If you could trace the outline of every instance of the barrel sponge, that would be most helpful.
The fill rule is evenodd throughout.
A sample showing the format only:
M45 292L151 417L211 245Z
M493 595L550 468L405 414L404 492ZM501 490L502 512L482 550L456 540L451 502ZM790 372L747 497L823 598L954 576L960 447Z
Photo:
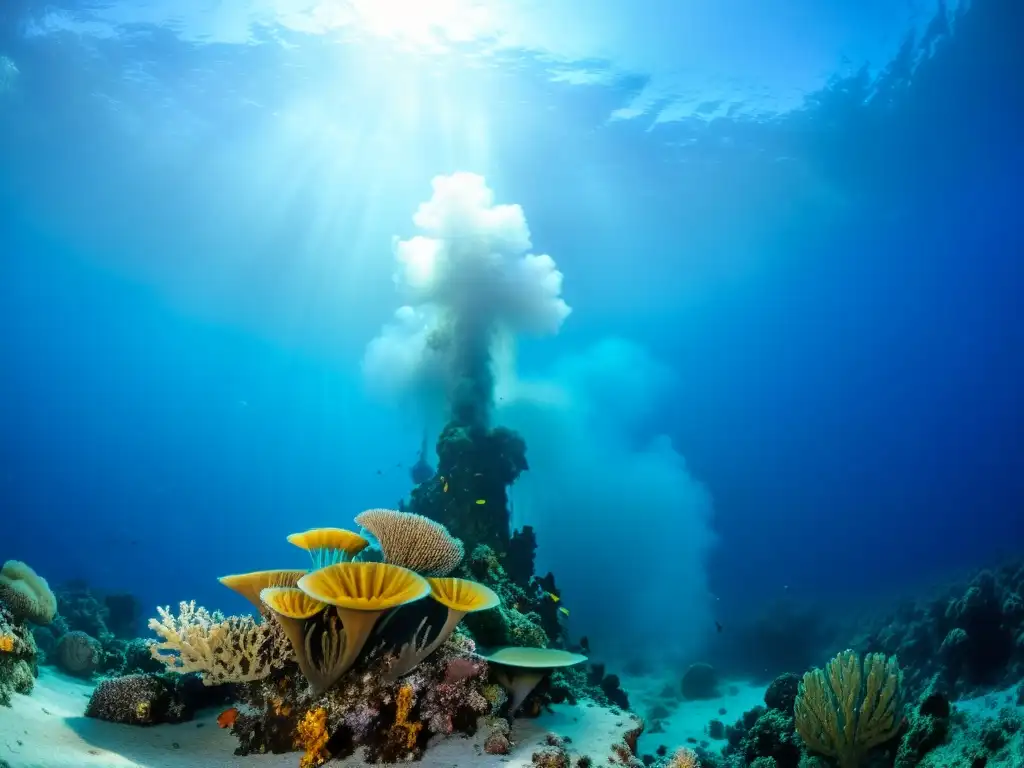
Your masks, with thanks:
M45 579L35 573L33 569L23 562L12 560L6 562L0 570L0 601L7 605L16 618L41 625L46 625L52 622L56 615L57 609L57 600Z

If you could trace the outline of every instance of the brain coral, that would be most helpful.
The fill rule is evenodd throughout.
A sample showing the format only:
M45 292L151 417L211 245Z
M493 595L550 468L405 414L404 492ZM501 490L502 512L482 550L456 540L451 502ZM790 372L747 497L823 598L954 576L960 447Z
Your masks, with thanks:
M70 674L80 676L88 676L98 668L100 660L101 647L99 642L84 632L78 631L71 631L62 636L56 647L56 663L64 671Z
M27 565L19 561L12 560L6 562L0 572L0 600L8 606L16 618L42 625L52 623L57 611L57 601L46 580L39 576Z

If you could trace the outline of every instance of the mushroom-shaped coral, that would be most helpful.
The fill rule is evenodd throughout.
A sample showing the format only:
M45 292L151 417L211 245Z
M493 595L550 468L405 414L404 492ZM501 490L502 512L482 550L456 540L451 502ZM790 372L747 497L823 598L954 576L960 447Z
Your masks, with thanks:
M549 672L557 668L569 667L587 661L587 656L557 649L508 646L497 649L488 654L480 654L483 658L495 667L494 671L497 679L510 692L509 714L513 716L525 699Z
M260 598L262 590L272 587L294 587L301 577L305 575L308 571L297 569L284 569L282 570L268 570L225 576L217 579L224 585L243 596L259 610L263 610L263 603Z
M52 622L57 612L57 600L45 579L36 574L34 570L23 562L12 560L6 562L0 570L0 601L7 605L16 619L29 621L35 624L46 625Z
M288 535L287 540L294 545L309 552L316 570L340 562L350 562L369 545L369 541L361 535L345 529L335 528L316 528L304 532Z
M464 549L462 541L452 535L444 525L418 514L381 509L370 509L355 517L355 522L374 536L379 543L385 562L412 570L425 576L445 576L452 572L464 559Z
M335 615L332 620L317 622L316 617L324 611L326 604L311 597L296 587L270 587L260 591L262 601L273 613L292 646L301 672L316 690L326 690L334 680L334 667L341 659L345 641L344 634L335 627L338 620Z
M332 607L322 613L323 618L315 631L322 638L319 644L313 642L307 629L305 643L311 648L324 648L324 659L309 661L324 671L316 680L309 680L315 693L323 692L336 682L355 662L379 618L387 611L423 598L430 590L430 586L424 578L408 569L382 563L352 562L336 564L307 574L298 581L297 587L314 600Z
M422 661L439 648L449 637L466 614L494 608L500 604L500 599L494 591L483 585L469 580L450 578L429 578L432 599L447 609L447 615L438 632L430 640L431 628L427 623L429 616L423 618L413 636L402 647L388 672L388 678L393 680L409 673Z

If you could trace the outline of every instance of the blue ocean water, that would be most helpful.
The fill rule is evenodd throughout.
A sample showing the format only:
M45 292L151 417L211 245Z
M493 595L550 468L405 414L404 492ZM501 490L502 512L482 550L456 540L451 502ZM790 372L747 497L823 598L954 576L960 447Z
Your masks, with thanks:
M538 574L551 570L561 589L569 635L622 662L722 655L729 632L783 601L846 619L1018 556L1024 551L1024 435L1021 212L1024 8L1011 0L572 3L230 2L8 2L0 13L0 558L24 560L54 585L81 579L98 591L133 592L146 613L189 599L230 612L247 608L216 576L271 567L305 567L284 536L317 525L350 526L357 512L407 501L422 437L432 448L464 387L482 389L489 422L520 432L531 468L509 490L511 523L536 529ZM451 360L431 357L429 333L481 322L493 323L484 335L483 368L443 369ZM434 233L452 249L446 270L422 278L401 245ZM498 279L480 263L507 251L515 264ZM524 253L549 254L554 263L518 262Z

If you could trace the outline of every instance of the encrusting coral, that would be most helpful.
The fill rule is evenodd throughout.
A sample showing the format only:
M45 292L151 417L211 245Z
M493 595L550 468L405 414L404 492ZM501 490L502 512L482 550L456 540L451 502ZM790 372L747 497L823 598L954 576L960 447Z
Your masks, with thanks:
M325 749L330 736L327 731L327 718L326 711L322 708L310 709L297 726L296 745L304 750L304 754L300 760L300 768L314 768L321 765L329 759L330 755Z

